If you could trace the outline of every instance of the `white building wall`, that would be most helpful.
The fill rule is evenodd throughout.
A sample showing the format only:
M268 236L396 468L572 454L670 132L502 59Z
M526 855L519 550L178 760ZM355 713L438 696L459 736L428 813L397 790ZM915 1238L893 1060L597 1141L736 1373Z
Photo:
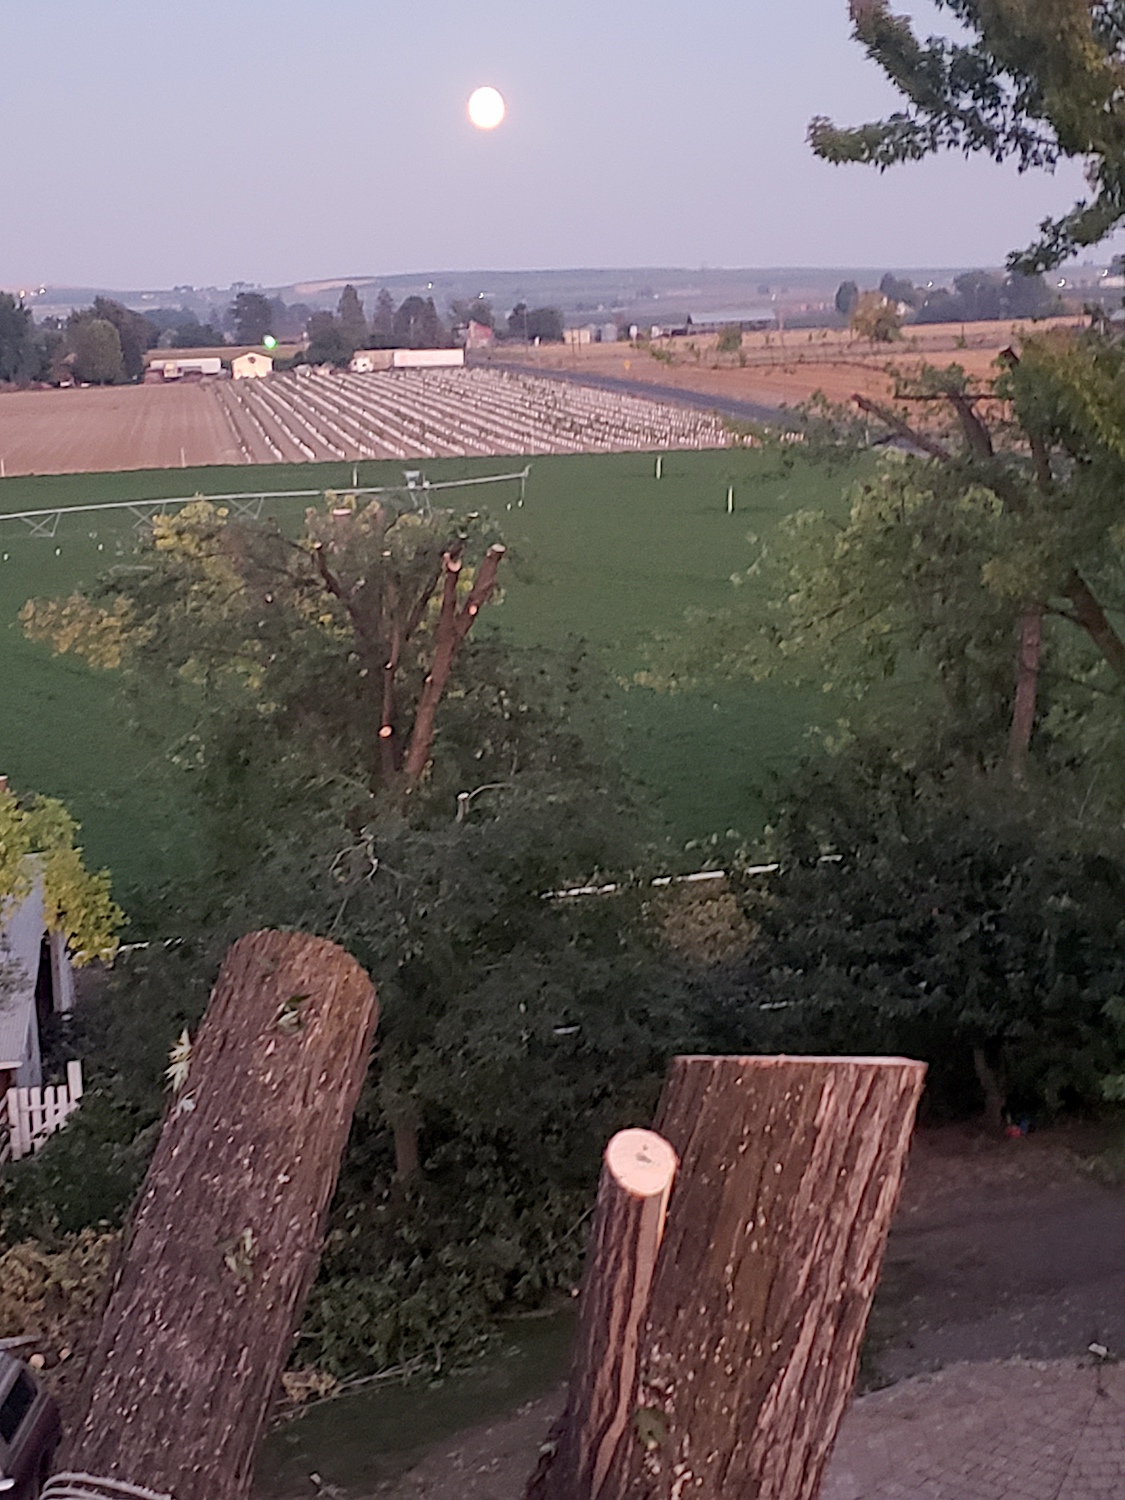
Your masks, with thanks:
M459 347L451 349L422 349L414 350L402 349L393 351L393 368L430 368L463 366L465 362L465 351Z

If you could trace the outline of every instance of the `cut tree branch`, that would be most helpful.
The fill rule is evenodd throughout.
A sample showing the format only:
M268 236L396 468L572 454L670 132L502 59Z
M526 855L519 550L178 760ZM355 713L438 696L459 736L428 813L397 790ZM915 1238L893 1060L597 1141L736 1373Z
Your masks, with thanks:
M892 430L895 434L927 454L944 462L952 462L952 456L944 446L925 434L918 431L891 409L856 392L852 399L859 409L876 417Z
M974 411L972 398L957 390L950 390L945 393L960 422L967 445L976 457L985 460L991 460L994 456L994 450L991 438L987 428Z
M430 759L434 737L437 708L451 672L456 653L470 630L480 610L495 590L497 573L505 548L495 543L486 553L464 607L458 612L456 602L457 585L462 564L460 549L447 551L443 556L444 583L434 656L420 696L403 770L408 782L417 782Z

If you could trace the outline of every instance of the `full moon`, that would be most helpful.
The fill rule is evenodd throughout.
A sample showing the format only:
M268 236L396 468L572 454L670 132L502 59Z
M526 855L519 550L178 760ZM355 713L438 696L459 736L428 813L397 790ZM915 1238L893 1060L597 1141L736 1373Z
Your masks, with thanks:
M504 119L506 108L504 100L499 91L492 87L486 86L475 90L469 98L467 109L469 119L473 125L482 130L491 130L497 127Z

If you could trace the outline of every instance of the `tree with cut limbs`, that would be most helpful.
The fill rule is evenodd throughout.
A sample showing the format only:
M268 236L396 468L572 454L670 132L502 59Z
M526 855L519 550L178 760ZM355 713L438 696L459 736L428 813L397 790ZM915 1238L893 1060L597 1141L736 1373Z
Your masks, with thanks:
M628 935L640 907L627 896L613 910L542 900L542 892L635 859L636 839L612 776L592 758L574 727L592 713L582 664L515 651L474 628L496 590L504 550L478 516L461 523L448 513L423 513L385 501L309 513L303 537L293 540L272 527L232 522L204 501L157 522L135 572L113 574L90 596L27 606L23 617L30 632L101 666L123 668L147 704L173 697L192 718L203 827L213 830L214 861L206 900L226 902L234 931L268 922L333 932L377 975L387 1016L375 1085L378 1112L393 1128L400 1174L414 1173L426 1116L460 1132L517 1128L484 1076L525 1069L545 1108L585 1134L588 1122L570 1101L592 1087L602 1068L647 1069L664 1033L662 989ZM613 1004L649 1017L643 1042L624 1020L620 1034L603 1020L606 976L619 967Z

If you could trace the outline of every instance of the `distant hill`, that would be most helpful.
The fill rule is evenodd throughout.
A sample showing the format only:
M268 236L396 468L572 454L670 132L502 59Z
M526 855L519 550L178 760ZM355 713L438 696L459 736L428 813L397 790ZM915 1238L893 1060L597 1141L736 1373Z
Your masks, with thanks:
M411 294L432 297L441 312L453 301L484 296L502 316L518 303L559 308L570 322L619 315L644 323L677 321L690 314L697 322L724 309L775 303L787 315L830 305L842 280L853 280L860 286L875 287L886 270L920 285L946 286L970 267L906 267L891 264L874 267L659 268L655 267L593 268L504 271L485 269L333 277L252 289L315 308L334 308L345 283L355 284L370 311L379 288L386 287L398 303ZM65 316L75 307L87 305L99 294L116 298L131 308L184 307L205 322L248 285L238 282L230 288L180 286L168 289L73 288L49 286L30 290L26 297L38 316ZM1075 285L1099 280L1101 267L1082 267L1066 274Z

